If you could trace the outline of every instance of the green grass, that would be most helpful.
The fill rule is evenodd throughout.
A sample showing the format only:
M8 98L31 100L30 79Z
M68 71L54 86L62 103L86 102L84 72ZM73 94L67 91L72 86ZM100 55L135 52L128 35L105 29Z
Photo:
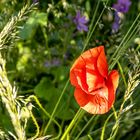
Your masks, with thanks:
M36 139L36 140L48 138L48 139L63 140L118 140L124 139L133 140L139 139L140 132L139 129L140 117L139 102L140 98L139 94L140 72L140 21L140 9L136 6L140 3L133 1L129 11L124 16L125 18L121 21L121 25L119 31L113 34L112 31L112 27L114 10L112 9L112 5L116 1L102 0L74 1L48 1L41 1L37 4L32 4L32 1L25 3L14 0L13 2L1 0L0 5L0 72L0 116L1 120L0 125L0 139L16 139L21 140L30 139ZM115 102L112 108L108 113L101 115L92 115L82 110L76 102L73 95L75 89L70 85L69 78L69 71L75 59L86 50L100 45L104 45L108 60L109 70L116 69L119 71L120 76L118 89L117 89ZM79 32L73 22L73 18L75 15L77 10L78 10L89 19L88 24L89 32ZM111 14L111 21L107 13ZM138 41L135 43L136 37Z

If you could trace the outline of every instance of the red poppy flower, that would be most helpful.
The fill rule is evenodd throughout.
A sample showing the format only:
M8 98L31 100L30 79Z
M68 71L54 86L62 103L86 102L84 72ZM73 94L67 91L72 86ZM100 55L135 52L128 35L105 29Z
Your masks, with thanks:
M116 70L112 70L109 74L108 71L108 66L104 50L104 46L98 46L100 47L93 48L85 52L79 57L77 59L73 65L70 71L70 80L72 85L75 86L75 90L74 95L76 100L80 106L82 108L88 112L92 114L102 114L108 112L112 106L114 102L116 89L118 85L119 74Z

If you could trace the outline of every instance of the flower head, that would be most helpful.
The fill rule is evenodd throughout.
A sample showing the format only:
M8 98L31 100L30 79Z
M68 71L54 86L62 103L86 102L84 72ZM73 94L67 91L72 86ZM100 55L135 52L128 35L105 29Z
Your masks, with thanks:
M71 83L75 88L75 90L74 95L77 102L80 106L82 108L88 112L92 114L102 114L108 112L112 106L114 102L115 98L115 94L118 83L119 76L117 70L112 70L109 74L108 71L108 66L105 55L104 50L104 46L101 46L88 50L82 54L77 59L73 65L70 71L70 79Z
M129 0L118 0L116 4L113 5L113 8L116 9L115 14L114 21L112 25L112 28L114 32L117 32L120 26L120 22L121 20L119 16L119 13L123 13L121 14L127 13L131 4L131 1Z
M117 10L118 12L127 13L131 4L131 1L129 0L118 0L118 2L117 3L113 5L113 8Z
M88 23L88 21L85 16L81 16L81 15L80 11L77 11L77 13L73 20L73 21L76 25L77 26L77 30L82 31L88 31L88 28L86 24Z
M114 32L117 32L119 30L120 24L120 18L117 11L116 13L115 11L114 23L113 21L112 28Z

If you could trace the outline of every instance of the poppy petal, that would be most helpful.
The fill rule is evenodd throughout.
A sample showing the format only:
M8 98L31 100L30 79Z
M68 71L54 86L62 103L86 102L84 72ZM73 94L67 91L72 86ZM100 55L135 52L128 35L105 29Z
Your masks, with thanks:
M89 102L86 106L82 107L84 109L88 112L92 114L103 114L109 111L108 106L108 90L106 86L105 86L102 88L97 90L92 93L94 95L88 95Z
M74 73L76 76L78 84L79 85L75 87L79 87L86 92L88 92L88 87L86 81L86 73L85 68L81 69L76 69L75 68Z
M87 51L82 54L81 57L83 60L85 62L86 68L88 68L94 70L96 69L96 62L97 62L97 58L99 54L96 48L94 48ZM92 55L92 52L94 52L94 56ZM95 49L95 50L94 49ZM94 50L94 51L93 50Z
M97 62L97 67L99 72L103 77L107 78L108 74L108 66L105 54L104 49L104 47L100 47L100 52Z
M108 108L107 104L108 106L107 101L104 100L104 98L102 98L103 101L101 105L96 103L96 104L90 101L84 106L82 108L89 113L94 114L103 114L109 111ZM100 100L101 102L101 99L99 96Z
M99 72L97 68L97 58L99 57L100 53L104 48L103 46L99 46L99 47L94 48L87 51L82 54L81 56L86 65L86 82L88 86L88 90L89 92L98 88L102 87L104 84L104 77L102 77L102 76Z
M88 89L89 93L93 91L94 90L98 89L104 86L104 79L99 73L97 70L95 71L96 70L86 69L86 83L87 81Z
M110 72L108 79L106 83L106 86L107 84L109 94L108 95L108 102L109 100L108 108L110 109L112 106L115 100L115 95L116 89L118 85L119 77L118 71L114 70Z
M84 52L81 56L85 62L86 64L86 68L89 68L93 70L97 69L97 65L96 67L97 63L97 59L99 56L101 51L104 50L104 46L98 46L100 47L96 47L88 50Z
M95 106L92 102L88 102L85 106L81 107L83 109L89 113L92 114L98 114L99 110L98 111L99 107L98 108L96 104Z
M117 70L112 70L109 75L109 77L112 81L113 86L114 90L115 92L117 87L118 87L119 79L119 74Z
M78 88L79 87L81 87L85 92L95 90L96 88L100 88L103 83L104 85L104 80L102 76L100 74L97 69L97 59L100 54L101 51L105 49L104 48L103 46L100 46L89 50L85 52L79 57L77 58L70 71L70 80L72 84L73 85ZM86 68L86 72L85 70Z
M85 91L87 91L88 85L87 87L86 81L86 77L85 64L82 58L80 56L75 62L72 67L70 71L70 78L71 84L78 88L81 88Z
M74 94L74 96L77 102L80 106L80 107L84 106L89 102L87 96L87 94L82 90L78 88L76 88Z
M87 51L82 54L81 55L75 62L72 67L70 71L70 78L71 84L75 86L75 90L74 95L77 102L80 106L82 108L88 112L92 114L103 114L109 111L113 104L115 100L115 94L117 86L118 86L119 76L118 72L115 70L111 71L109 75L108 74L108 66L104 50L104 46L101 46L94 48Z

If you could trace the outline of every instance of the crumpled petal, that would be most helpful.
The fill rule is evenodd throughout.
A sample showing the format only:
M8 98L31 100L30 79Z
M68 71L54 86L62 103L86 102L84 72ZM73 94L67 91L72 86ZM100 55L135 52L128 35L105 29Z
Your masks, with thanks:
M104 77L108 76L107 75L108 69L107 71L108 67L106 60L104 52L104 47L102 46L100 46L89 50L85 52L79 57L78 58L73 65L70 71L70 80L73 86L74 85L76 87L81 87L85 92L89 91L87 92L91 93L89 92L98 88L101 88L104 84ZM100 67L99 65L97 69L97 64L100 65L102 66ZM103 67L105 68L102 68Z
M70 80L72 85L78 88L81 88L85 91L87 91L88 87L86 81L86 77L85 64L82 58L83 57L78 57L70 70Z
M118 71L114 70L112 70L109 75L106 85L107 85L109 94L108 97L109 104L108 105L109 110L112 106L115 100L115 96L116 90L118 86L119 76Z
M89 94L93 94L91 92L94 90L101 88L105 85L104 80L104 79L99 73L97 70L86 69L86 81L88 86L88 90Z
M108 74L108 66L105 54L104 49L104 47L100 47L100 52L99 56L97 60L97 66L98 70L103 77L107 78Z
M117 86L118 88L119 78L119 74L117 70L112 70L109 75L109 79L111 79L113 86L114 91L116 91Z
M111 71L109 75L108 74L108 66L104 50L104 46L100 46L95 48L88 50L82 54L81 55L81 56L77 58L70 71L70 79L71 83L75 86L75 90L74 95L77 102L80 106L82 108L88 112L92 114L103 114L109 111L113 104L115 100L115 95L116 89L118 85L119 75L117 71L115 70Z
M94 91L95 93L95 95L91 95L87 94L82 90L77 88L75 89L74 96L77 102L80 106L82 108L86 111L92 114L103 114L109 111L110 108L108 104L109 103L108 94L109 96L108 89L109 88L105 87L96 91Z
M86 105L89 101L87 95L84 91L79 88L76 88L74 94L74 96L77 102L81 107Z
M98 89L97 91L93 91L95 92L95 95L88 95L89 102L84 106L82 106L83 109L92 114L103 114L109 111L108 104L108 93L109 95L107 87L102 87L104 88Z

